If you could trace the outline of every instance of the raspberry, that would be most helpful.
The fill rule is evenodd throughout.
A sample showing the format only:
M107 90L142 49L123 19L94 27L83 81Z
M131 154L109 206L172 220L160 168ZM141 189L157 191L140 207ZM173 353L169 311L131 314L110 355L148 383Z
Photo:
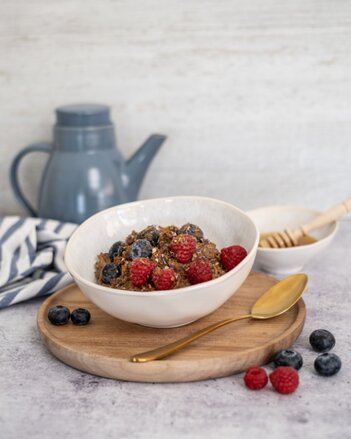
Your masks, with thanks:
M269 376L272 385L276 391L282 394L289 394L295 391L299 384L299 377L298 373L294 368L281 366L274 370Z
M191 284L196 284L208 281L212 279L212 272L210 264L207 260L196 260L191 263L187 269L186 272L187 277Z
M141 286L145 284L149 278L154 268L155 264L150 260L146 258L135 258L130 265L130 272L131 280L134 286Z
M163 269L157 268L153 271L152 276L152 280L154 285L157 290L167 290L172 289L174 283L176 278L176 274L174 270L170 268Z
M268 377L266 372L263 368L257 367L252 367L248 369L247 370L244 377L245 386L246 385L249 389L254 390L259 390L265 387L268 382Z
M238 245L235 245L221 249L220 256L221 262L225 270L228 271L232 269L240 263L247 255L247 251L242 247Z
M192 236L188 234L179 234L178 236L174 237L169 247L172 253L174 253L176 258L178 262L182 263L186 263L190 261L196 249L196 239Z

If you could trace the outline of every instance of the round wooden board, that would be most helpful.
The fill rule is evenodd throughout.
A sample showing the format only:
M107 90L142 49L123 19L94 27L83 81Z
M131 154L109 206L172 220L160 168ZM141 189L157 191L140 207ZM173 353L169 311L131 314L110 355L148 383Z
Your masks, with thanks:
M260 295L278 281L261 273L251 273L240 289L225 304L212 314L187 326L169 329L154 329L124 322L110 316L95 306L84 296L76 285L71 285L57 292L45 300L38 312L37 322L40 333L45 344L52 353L63 362L82 371L105 377L123 380L143 382L186 382L226 376L242 371L251 366L265 364L276 351L291 346L301 332L304 324L306 312L302 298L293 308L283 315L266 321L244 320L226 326L198 340L182 350L163 360L146 363L132 363L129 359L134 354L152 349L175 340L212 323L230 317L248 314L252 305ZM47 319L48 308L59 304L67 306L71 311L79 306L90 310L92 317L91 322L86 326L75 326L70 322L64 326L53 326Z

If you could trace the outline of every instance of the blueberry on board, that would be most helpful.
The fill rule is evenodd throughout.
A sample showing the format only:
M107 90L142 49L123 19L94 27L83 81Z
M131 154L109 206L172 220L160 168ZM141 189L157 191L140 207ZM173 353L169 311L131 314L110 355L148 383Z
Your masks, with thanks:
M107 284L110 284L112 280L116 279L117 278L121 275L121 269L120 265L112 263L108 263L102 268L101 275L102 281Z
M182 226L179 231L180 234L188 234L196 238L198 242L199 241L203 241L202 240L204 236L203 231L197 226L193 224L189 223L187 223Z
M118 241L114 243L109 250L108 254L111 261L112 262L114 261L114 257L117 256L121 256L124 249L124 245L122 241Z
M296 351L292 350L280 350L273 356L272 360L274 363L276 367L285 366L294 368L298 370L302 367L303 363L303 359L301 355L301 354Z
M312 332L309 338L310 343L313 349L318 352L327 352L331 350L335 345L335 338L332 333L327 330L323 329L319 329Z
M138 239L130 246L129 251L129 258L132 260L143 257L144 258L148 258L151 256L152 252L152 246L151 244L148 240L144 239Z
M71 314L71 319L73 324L78 325L85 325L89 323L91 316L90 312L86 309L82 308L78 308L74 310L73 310Z
M48 314L48 318L51 323L55 325L63 325L68 323L70 316L70 312L68 308L64 306L60 305L58 305L49 309Z
M342 366L341 359L336 354L330 353L323 353L317 357L314 363L314 366L317 373L323 376L329 377L338 373Z
M153 247L157 246L159 239L160 234L158 229L154 226L150 226L140 232L138 237L142 239L145 239L150 242Z

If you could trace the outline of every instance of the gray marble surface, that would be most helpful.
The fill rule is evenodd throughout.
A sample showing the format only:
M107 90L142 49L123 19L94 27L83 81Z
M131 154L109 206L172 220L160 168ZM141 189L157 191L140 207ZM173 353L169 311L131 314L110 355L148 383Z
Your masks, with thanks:
M351 376L349 348L351 341L350 320L351 306L351 282L350 278L351 248L351 223L345 220L330 248L304 268L310 279L310 285L305 297L308 314L305 327L295 346L303 355L305 364L300 373L300 385L296 393L288 396L280 395L267 388L259 392L248 391L243 385L242 374L225 378L193 383L175 384L145 384L116 381L89 375L69 367L54 358L42 344L36 326L36 314L42 300L35 300L0 311L0 435L1 439L38 438L138 438L232 438L241 436L247 438L267 437L274 438L351 438ZM337 342L334 352L340 355L344 366L338 375L328 378L317 376L312 369L316 355L309 347L308 338L311 331L318 328L327 328L335 334Z

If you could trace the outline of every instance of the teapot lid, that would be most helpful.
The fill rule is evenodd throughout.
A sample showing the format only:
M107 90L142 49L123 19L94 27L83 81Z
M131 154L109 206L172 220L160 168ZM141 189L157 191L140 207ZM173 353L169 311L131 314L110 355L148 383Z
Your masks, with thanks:
M111 125L110 116L110 109L107 105L93 104L74 104L72 105L68 105L62 106L56 109L57 126L74 127L102 126Z

